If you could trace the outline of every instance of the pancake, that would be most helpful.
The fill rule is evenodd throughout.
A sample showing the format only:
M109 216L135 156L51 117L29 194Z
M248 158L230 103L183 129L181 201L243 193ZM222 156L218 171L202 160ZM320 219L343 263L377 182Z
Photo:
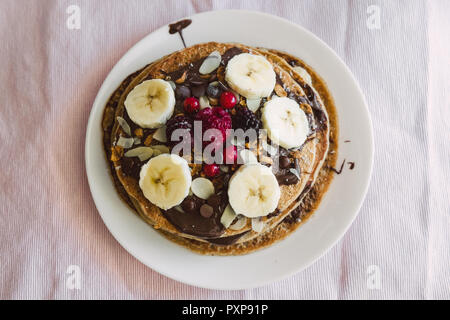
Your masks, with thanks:
M212 254L236 254L240 251L233 250L230 242L249 248L244 253L258 249L259 240L280 229L280 225L297 209L313 187L323 166L329 147L329 136L330 126L326 108L318 93L288 61L293 61L288 54L260 48L253 48L239 44L207 43L190 47L167 56L130 75L113 94L105 109L103 126L105 150L112 170L113 179L122 198L149 224L174 241L192 248L204 248L194 251ZM271 64L277 76L277 86L282 88L281 96L286 96L298 102L300 107L308 118L311 130L307 139L301 147L296 149L280 149L278 156L283 154L295 160L299 175L297 182L287 185L280 185L280 199L275 211L262 218L264 228L258 232L252 230L252 220L248 219L244 226L238 230L227 229L219 222L225 206L221 203L211 218L207 219L201 216L191 217L174 209L162 210L148 200L144 195L139 185L139 175L143 162L135 158L124 157L123 152L117 145L118 140L124 133L118 117L124 118L129 125L132 133L141 128L132 122L126 111L124 103L128 95L136 86L149 79L162 79L184 85L203 81L207 83L217 79L225 86L224 73L227 62L236 55L243 53L264 56ZM194 72L211 53L217 51L222 57L222 63L215 73L209 75L212 79L204 78L199 74ZM213 181L217 191L226 190L227 182L222 175ZM149 139L157 130L143 128L142 142ZM197 165L191 165L193 179L202 175ZM178 102L174 115L184 112ZM245 105L245 98L239 95L238 105ZM287 170L279 170L276 175L290 174ZM154 140L148 146L162 145ZM273 91L271 98L281 93ZM238 170L239 166L233 166L232 171ZM215 247L229 248L221 251ZM193 222L194 228L189 227ZM205 243L200 246L196 243Z

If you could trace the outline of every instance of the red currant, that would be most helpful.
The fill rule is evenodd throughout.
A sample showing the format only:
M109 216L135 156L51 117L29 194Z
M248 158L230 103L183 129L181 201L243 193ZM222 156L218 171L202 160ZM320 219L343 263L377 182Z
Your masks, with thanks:
M224 164L232 164L236 163L237 159L237 150L236 146L232 145L231 145L224 150L223 159Z
M237 101L236 97L233 93L229 91L226 91L222 93L220 97L220 102L221 106L227 109L231 109L232 108L236 105Z
M192 113L199 111L200 109L200 104L198 99L194 97L189 97L185 99L183 104L185 112Z
M204 166L203 171L207 177L211 177L211 178L216 176L220 173L220 169L218 165L216 164L207 164L205 165Z

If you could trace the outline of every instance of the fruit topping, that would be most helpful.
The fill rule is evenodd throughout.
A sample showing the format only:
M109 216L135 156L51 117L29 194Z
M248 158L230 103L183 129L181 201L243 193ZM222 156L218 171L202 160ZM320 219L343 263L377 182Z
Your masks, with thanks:
M172 142L172 137L172 133L177 129L185 129L189 131L190 133L192 130L192 124L191 120L187 117L183 115L178 115L170 119L166 124L166 136L168 141ZM173 142L177 142L178 141L173 141Z
M237 101L236 96L230 91L226 91L222 93L220 97L220 102L221 106L227 109L231 109L232 108L236 105Z
M204 172L206 176L211 178L216 176L220 173L220 169L218 165L216 164L206 164L203 169L203 173Z
M261 122L257 117L249 108L245 107L238 107L237 106L235 115L233 117L233 126L235 129L240 128L244 130L245 131L251 129L258 130L262 127Z
M204 132L209 129L216 129L220 131L222 135L222 140L217 142L221 143L225 141L228 134L227 130L232 129L232 123L231 116L223 109L219 107L212 108L206 108L199 111L196 116L196 120L202 120L202 128ZM216 141L214 137L211 141ZM206 141L206 145L210 143Z
M183 104L184 110L188 113L194 113L200 110L200 104L198 99L194 97L189 97L185 99Z
M231 145L226 148L225 148L223 156L223 162L226 164L232 164L236 163L238 156L237 147L233 145Z

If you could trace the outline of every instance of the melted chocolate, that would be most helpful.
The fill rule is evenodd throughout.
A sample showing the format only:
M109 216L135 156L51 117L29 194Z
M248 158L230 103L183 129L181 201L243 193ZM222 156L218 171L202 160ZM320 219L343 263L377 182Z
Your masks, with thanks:
M352 170L354 169L355 165L355 163L353 162L348 162L349 166L349 169Z
M219 237L224 233L224 228L220 221L221 215L214 212L212 217L208 218L205 218L198 213L182 213L174 209L170 209L164 212L165 217L181 232L192 235L204 238L214 238Z
M169 25L169 33L172 34L177 33L179 34L183 44L186 49L186 46L184 38L182 32L182 30L189 26L192 22L193 21L189 19L185 19Z
M342 173L346 160L344 159L339 170L333 167L330 167L328 168L334 172L339 175L340 174Z

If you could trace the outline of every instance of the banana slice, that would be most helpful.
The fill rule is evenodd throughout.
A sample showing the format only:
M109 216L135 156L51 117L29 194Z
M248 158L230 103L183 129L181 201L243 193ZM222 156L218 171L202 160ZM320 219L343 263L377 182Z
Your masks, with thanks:
M153 79L151 80L147 80L136 86L128 95L124 103L127 112L131 120L142 128L158 128L164 125L168 119L172 116L175 104L176 103L174 91L169 82L159 79Z
M262 56L247 53L243 53L233 57L228 63L225 75L225 79L231 88L248 99L256 99L269 96L274 89L276 82L276 75L270 62Z
M236 214L241 214L250 218L265 216L274 211L277 207L280 197L280 188L276 178L271 169L261 164L256 163L241 166L234 174L229 181L229 186L228 190L229 202Z
M139 185L145 197L151 202L160 208L166 210L171 208L180 204L189 193L192 180L188 164L186 160L175 154L161 154L148 161L142 168L140 172L140 176Z
M296 101L285 97L275 97L269 101L266 102L262 111L262 120L263 126L267 131L268 137L275 143L287 149L299 147L305 142L309 131L309 124L306 115L299 105Z

